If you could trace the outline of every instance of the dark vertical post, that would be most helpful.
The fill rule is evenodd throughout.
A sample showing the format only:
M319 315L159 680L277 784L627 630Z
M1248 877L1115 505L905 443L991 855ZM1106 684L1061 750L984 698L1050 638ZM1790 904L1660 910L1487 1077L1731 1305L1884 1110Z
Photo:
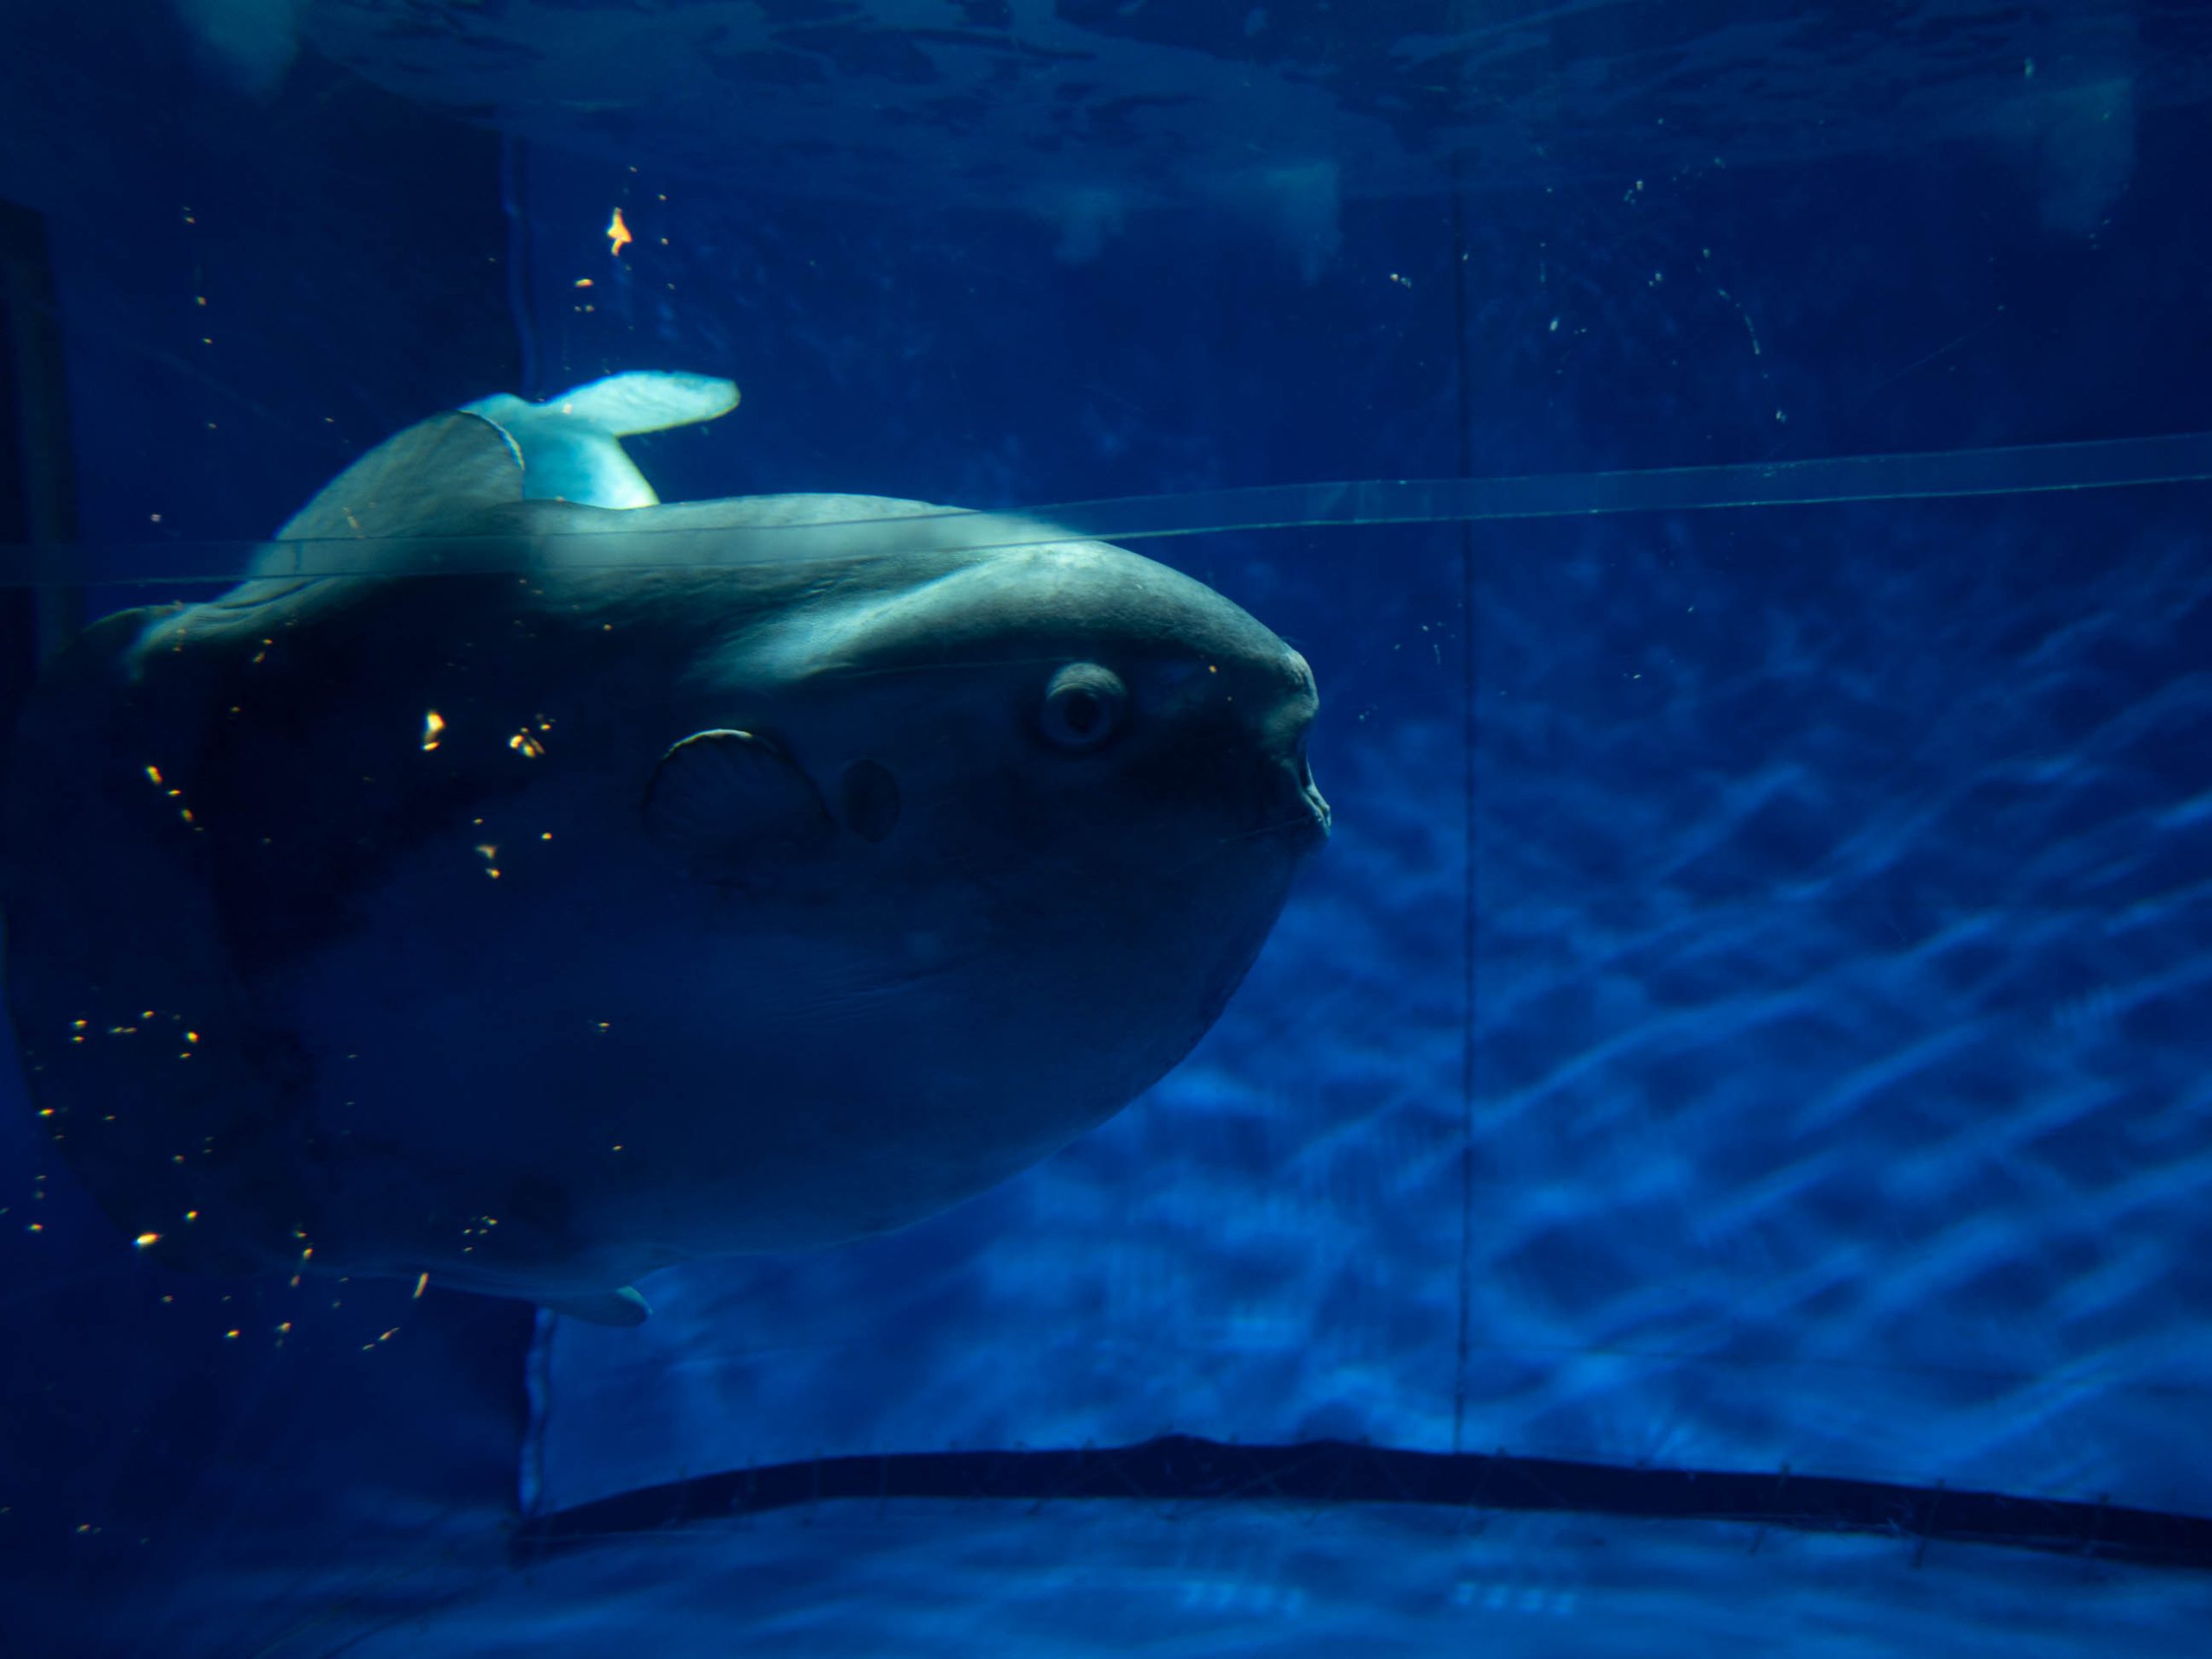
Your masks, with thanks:
M1462 781L1465 836L1463 856L1463 1028L1461 1041L1460 1238L1452 1449L1456 1455L1463 1448L1471 1334L1471 1284L1474 1251L1475 1101L1478 1085L1477 1026L1478 969L1478 770L1479 660L1474 525L1463 518L1458 528L1459 540L1464 766ZM1455 152L1449 163L1448 195L1453 300L1453 351L1458 471L1462 480L1472 477L1474 462L1467 238L1461 159Z
M0 200L0 542L51 549L78 540L78 482L68 453L68 381L62 367L62 321L53 289L53 265L47 256L47 224L35 213ZM9 581L9 628L29 628L33 666L59 651L84 624L84 590L69 586L31 586ZM10 651L7 676L22 673L22 652Z
M43 220L28 210L0 202L0 550L53 549L75 539L75 505L60 324ZM30 579L36 561L20 551L0 552L0 768L16 715L41 663L82 626L85 598L79 588L38 584Z

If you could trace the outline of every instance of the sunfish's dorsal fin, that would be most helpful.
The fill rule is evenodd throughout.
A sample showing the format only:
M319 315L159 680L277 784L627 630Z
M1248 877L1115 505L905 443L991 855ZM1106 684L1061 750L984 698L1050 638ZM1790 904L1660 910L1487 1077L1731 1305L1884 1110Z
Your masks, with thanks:
M352 464L277 531L278 542L392 538L434 534L485 507L517 502L523 497L521 454L499 426L475 415L456 412L434 417L393 436Z
M523 493L529 499L558 499L613 510L656 505L659 498L621 448L620 438L715 419L737 407L740 394L733 381L688 373L639 372L612 375L535 404L512 394L496 394L464 405L465 411L493 422L505 432L523 459Z
M619 1290L547 1300L541 1304L550 1311L596 1325L617 1327L635 1327L650 1317L651 1308L645 1299L632 1287L624 1287Z

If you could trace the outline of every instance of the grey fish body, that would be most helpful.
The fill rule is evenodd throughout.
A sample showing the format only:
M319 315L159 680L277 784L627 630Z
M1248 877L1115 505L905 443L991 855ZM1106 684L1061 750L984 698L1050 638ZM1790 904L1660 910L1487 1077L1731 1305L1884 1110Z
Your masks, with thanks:
M636 1276L698 1255L815 1248L910 1224L1003 1179L1112 1114L1174 1065L1211 1024L1254 958L1327 816L1302 759L1314 695L1303 660L1248 615L1188 577L1096 542L984 549L923 504L804 496L612 511L519 499L512 450L490 425L461 415L418 427L332 486L303 518L309 532L357 523L378 538L369 575L256 579L214 602L108 618L54 664L24 723L0 860L9 1002L41 1121L118 1223L182 1266L410 1275L626 1319ZM848 519L861 510L893 522L828 531L794 556L702 565L719 537L772 523ZM507 570L431 575L457 537Z

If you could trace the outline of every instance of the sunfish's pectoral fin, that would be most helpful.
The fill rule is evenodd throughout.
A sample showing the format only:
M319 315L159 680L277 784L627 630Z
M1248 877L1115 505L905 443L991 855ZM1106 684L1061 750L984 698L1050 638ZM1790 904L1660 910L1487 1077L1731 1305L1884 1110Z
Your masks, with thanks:
M643 1324L651 1313L650 1305L636 1288L626 1286L619 1290L543 1301L541 1305L551 1312L587 1323L603 1326L627 1328Z
M495 423L514 443L523 460L524 496L531 499L555 499L614 509L655 505L659 499L620 445L620 437L710 421L729 412L739 404L739 391L730 380L685 373L638 372L610 376L534 404L512 394L495 394L464 406L464 410Z
M741 730L712 729L686 737L666 752L648 785L642 811L648 836L690 874L702 880L724 884L772 874L779 867L821 849L833 835L836 825L812 781L770 741Z

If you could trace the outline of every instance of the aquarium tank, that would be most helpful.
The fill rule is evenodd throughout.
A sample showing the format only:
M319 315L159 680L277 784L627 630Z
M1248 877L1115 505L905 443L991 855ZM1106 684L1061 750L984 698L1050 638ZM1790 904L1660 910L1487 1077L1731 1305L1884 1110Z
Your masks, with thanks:
M29 1659L553 1655L2198 1655L2212 1615L2212 10L2173 0L12 0L0 81L0 1652Z

